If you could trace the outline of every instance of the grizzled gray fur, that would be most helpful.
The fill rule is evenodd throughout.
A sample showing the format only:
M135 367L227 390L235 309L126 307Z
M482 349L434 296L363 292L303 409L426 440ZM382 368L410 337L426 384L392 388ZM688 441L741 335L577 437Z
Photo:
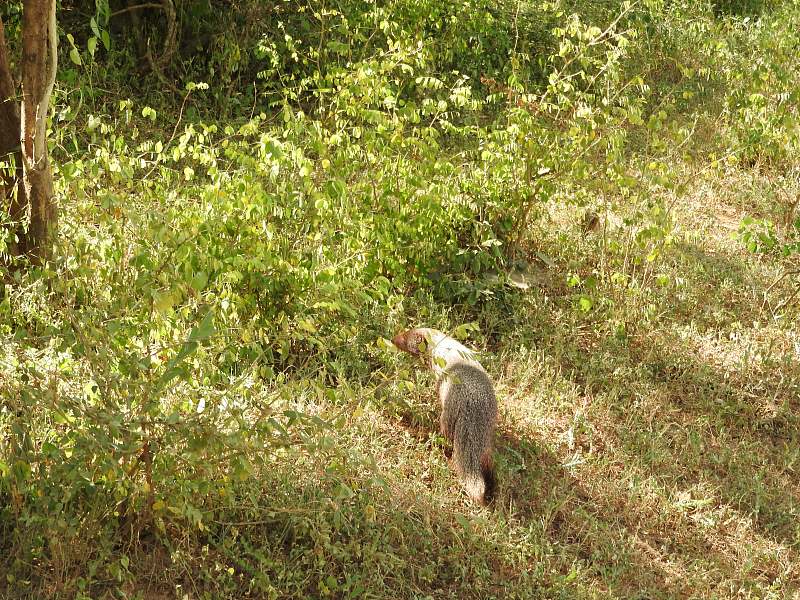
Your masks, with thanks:
M392 341L396 347L424 359L438 376L437 390L442 408L440 419L441 432L453 445L453 465L468 495L483 506L491 501L496 485L492 457L494 431L497 415L497 403L492 383L483 367L475 358L475 353L442 332L426 328L416 328L397 335Z

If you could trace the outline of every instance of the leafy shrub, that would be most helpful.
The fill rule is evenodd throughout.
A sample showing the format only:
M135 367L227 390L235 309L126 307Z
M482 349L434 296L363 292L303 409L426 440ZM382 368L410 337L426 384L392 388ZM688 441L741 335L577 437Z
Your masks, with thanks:
M215 22L200 19L219 3L180 4L183 36L198 38L171 73L208 82L189 84L177 121L141 100L108 102L89 76L113 77L113 68L86 59L64 71L85 90L86 105L60 100L53 127L63 227L56 261L45 269L6 275L0 302L4 394L12 400L0 406L0 537L10 584L66 572L67 591L87 593L134 577L119 534L208 548L249 568L259 592L277 594L270 572L252 527L235 534L218 517L261 522L292 534L266 533L269 543L298 541L288 554L310 571L329 560L344 573L352 557L330 540L331 522L355 536L371 530L382 481L356 449L335 447L328 435L341 419L319 417L321 402L350 414L361 408L352 386L384 385L386 361L373 342L412 320L444 323L483 318L497 326L487 337L525 321L511 276L538 262L548 263L566 308L624 342L627 324L610 315L626 293L647 306L644 319L655 319L669 279L657 269L675 242L671 207L697 172L677 175L686 164L786 166L796 153L796 15L778 10L757 22L713 15L708 5L689 2L569 3L409 0L380 3L345 0L330 4L238 2ZM781 240L770 221L750 219L743 222L740 236L752 251L796 251L796 239ZM301 487L304 499L326 505L317 515L259 515ZM550 213L574 214L578 208L596 212L603 225L580 235ZM314 594L356 593L360 581L315 580ZM226 567L203 569L202 578L229 591L240 589ZM101 540L83 568L64 548L87 539ZM310 584L295 572L275 575L302 596ZM292 488L274 474L300 463L304 477ZM220 106L236 116L221 122L209 117ZM354 484L349 464L370 474ZM693 145L699 131L714 132L704 145ZM387 532L371 559L392 543ZM557 257L540 251L546 236ZM373 517L348 521L352 509Z

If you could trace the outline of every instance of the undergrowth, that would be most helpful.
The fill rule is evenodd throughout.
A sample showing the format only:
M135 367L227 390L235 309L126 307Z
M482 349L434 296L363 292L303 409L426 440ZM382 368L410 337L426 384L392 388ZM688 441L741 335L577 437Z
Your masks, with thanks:
M797 464L800 339L798 335L797 30L797 3L575 2L394 1L385 6L348 0L328 5L275 2L276 20L258 22L259 5L243 3L214 21L181 21L184 30L211 41L209 53L182 55L167 74L183 80L179 105L154 92L165 73L127 84L130 51L121 32L106 52L96 45L63 68L51 131L61 226L54 261L40 268L5 270L0 305L0 592L8 597L121 598L563 598L790 597L800 591ZM412 324L469 333L495 383L501 407L495 452L501 489L492 509L476 509L462 497L439 436L431 377L391 351L384 339ZM240 19L248 24L237 38L223 28Z

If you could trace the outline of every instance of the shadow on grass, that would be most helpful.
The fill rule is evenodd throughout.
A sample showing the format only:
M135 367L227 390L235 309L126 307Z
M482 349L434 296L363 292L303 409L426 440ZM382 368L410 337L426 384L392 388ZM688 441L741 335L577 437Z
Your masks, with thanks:
M585 431L576 433L572 448L552 438L567 428L577 406L542 408L550 420L559 422L562 430L533 432L551 440L539 447L524 439L531 431L509 422L500 442L511 470L504 501L515 518L546 523L546 535L566 566L573 560L597 581L597 588L624 597L684 597L717 593L721 590L797 590L800 586L798 563L800 496L795 469L800 456L800 366L789 350L775 345L752 322L765 319L755 300L767 286L741 262L686 245L678 250L677 265L688 281L681 292L665 293L660 321L648 324L631 323L628 339L621 341L583 326L578 337L576 321L555 320L545 311L533 313L525 332L513 331L515 339L529 339L572 385L585 414ZM540 382L523 380L535 391Z
M659 552L633 532L626 523L625 506L617 500L618 495L598 493L596 483L571 475L562 458L543 447L534 446L529 442L506 430L502 436L500 451L524 458L531 465L529 469L519 470L504 481L500 499L505 517L513 522L519 520L541 528L549 561L549 571L558 573L565 581L580 580L584 589L629 598L674 598L686 595L686 585L664 561L659 561Z

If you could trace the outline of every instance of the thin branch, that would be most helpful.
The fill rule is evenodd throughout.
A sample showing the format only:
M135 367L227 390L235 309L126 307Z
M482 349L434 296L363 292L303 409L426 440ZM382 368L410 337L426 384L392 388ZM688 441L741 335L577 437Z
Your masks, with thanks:
M109 19L122 14L133 11L141 9L156 8L164 9L164 6L160 3L145 3L137 5L131 6L121 9L110 14Z
M42 140L40 149L44 149L40 156L35 156L35 167L40 168L38 163L46 163L47 159L47 145L46 141L47 119L47 115L49 111L49 105L56 78L57 64L57 52L58 36L56 24L56 0L51 0L48 18L47 34L50 57L47 74L48 78L42 98L36 112L43 111L43 114L37 114L37 129L36 134L41 136Z
M166 66L177 49L177 40L176 13L174 4L172 0L162 0L161 4L164 11L167 22L167 30L161 55L158 57L157 62L160 68Z
M763 293L764 297L761 308L762 310L769 304L769 294L773 288L789 276L800 274L800 269L794 269L790 270L786 270L771 284L767 288ZM782 308L797 295L797 289L787 300L779 304L773 313L774 314Z
M789 275L800 274L800 269L795 270L788 270L781 274L765 291L767 293L771 291L775 286Z
M774 311L776 313L780 311L789 305L800 293L800 285L798 285L790 296L783 301Z
M188 90L184 98L180 108L178 118L173 129L172 135L163 147L162 152L166 150L174 140L183 115L186 104L193 90ZM146 181L159 164L161 160L157 159L154 164L144 177Z

